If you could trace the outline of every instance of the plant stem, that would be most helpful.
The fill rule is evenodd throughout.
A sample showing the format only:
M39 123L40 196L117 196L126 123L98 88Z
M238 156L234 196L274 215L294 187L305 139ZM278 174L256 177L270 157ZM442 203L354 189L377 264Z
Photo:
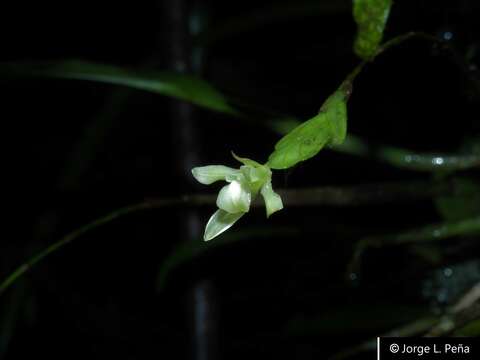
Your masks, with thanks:
M333 150L339 152L362 157L370 157L385 163L396 167L410 170L430 172L435 171L454 171L463 170L480 167L480 154L472 153L461 154L425 153L417 153L411 150L390 146L380 145L376 146L372 146L362 139L356 136L350 134L343 144L334 146Z
M81 227L73 231L65 236L60 240L52 244L20 266L5 279L0 284L0 295L20 277L38 263L51 254L87 232L102 225L110 222L122 216L145 209L150 207L150 204L146 203L142 203L125 207L117 210L107 215Z
M284 200L285 206L312 206L316 205L341 206L358 206L364 204L393 202L399 200L410 201L448 193L452 191L448 183L434 186L429 182L410 182L408 183L395 183L357 186L344 188L335 187L302 189L287 189L278 191ZM183 206L195 207L215 204L217 195L203 194L191 194L177 197L158 199L149 199L140 203L118 209L71 232L36 255L20 266L3 280L0 284L0 296L20 277L45 258L86 233L98 227L109 223L123 216L143 210ZM264 206L263 201L257 201L251 204L255 207Z
M397 234L365 238L359 241L355 246L352 258L347 267L347 277L358 273L360 267L361 259L365 251L369 248L379 248L389 246L401 245L415 243L422 243L438 241L458 236L475 234L480 233L480 216L479 216L455 222L435 224Z

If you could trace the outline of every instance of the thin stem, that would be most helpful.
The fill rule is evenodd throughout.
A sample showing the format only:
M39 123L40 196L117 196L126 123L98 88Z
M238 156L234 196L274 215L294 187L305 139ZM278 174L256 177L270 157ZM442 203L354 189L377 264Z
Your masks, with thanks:
M449 154L435 153L431 154L423 153L417 153L411 150L396 147L380 145L381 146L372 146L362 139L356 136L349 134L343 144L331 146L333 150L352 155L368 157L372 157L378 160L397 167L418 171L454 171L480 167L480 154ZM362 61L355 68L346 78L344 82L344 86L349 86L368 64L372 63L379 56L383 54L390 49L411 39L419 39L435 43L446 44L442 39L426 33L420 32L410 32L398 36L387 41L379 47L375 55L368 61ZM266 124L275 131L283 134L287 133L301 122L292 117L284 116L285 120L275 122L271 121ZM454 49L447 45L446 48L455 55Z
M436 224L413 230L408 232L395 235L366 239L366 243L373 247L380 247L422 242L432 242L447 239L456 236L473 234L480 231L480 216L463 220L457 222Z
M479 216L455 222L435 224L412 230L398 234L364 238L356 244L351 260L348 265L347 270L347 277L357 273L360 267L362 257L365 251L369 248L379 248L389 246L401 245L415 243L422 243L438 241L458 236L480 233L480 216Z
M398 36L391 39L382 44L378 49L374 57L376 57L384 53L384 52L413 38L424 40L435 43L443 43L445 41L435 36L431 35L427 33L419 32L412 31Z
M364 204L379 203L400 200L414 200L451 192L449 184L433 186L428 182L412 182L410 183L403 183L367 185L343 188L330 187L326 188L294 189L279 190L286 206L312 206L316 205L345 206L356 206ZM15 270L0 283L0 296L20 277L45 258L86 233L121 217L129 214L148 209L154 209L178 206L194 206L215 205L217 195L212 194L192 194L179 197L159 199L149 199L137 204L118 209L105 216L95 220L73 231L35 255ZM257 201L253 203L254 207L263 206L263 202Z
M376 52L369 60L363 61L357 66L347 78L347 81L353 81L355 78L363 69L367 64L373 62L376 58L384 53L384 52L413 38L423 39L429 41L436 43L443 41L435 36L420 32L407 32L409 33L402 34L387 41L378 47Z
M319 187L300 189L285 189L277 190L286 206L291 207L297 206L301 207L308 206L355 206L388 203L402 201L410 201L415 199L431 197L437 194L448 193L453 191L452 186L449 182L441 182L435 184L429 181L413 181L409 182L396 182L380 184L369 184L346 187Z
M38 263L51 254L85 233L102 225L110 222L122 216L150 207L148 203L142 203L125 207L117 210L107 215L81 227L77 229L65 236L60 240L52 244L20 266L5 279L0 284L0 295L20 277Z
M411 150L391 146L379 145L375 146L369 144L359 137L349 134L343 144L332 147L335 151L361 157L371 157L377 160L396 167L416 171L423 171L427 172L438 171L454 171L463 170L480 167L480 154L472 153L460 154L450 153L452 154L438 153L417 153Z

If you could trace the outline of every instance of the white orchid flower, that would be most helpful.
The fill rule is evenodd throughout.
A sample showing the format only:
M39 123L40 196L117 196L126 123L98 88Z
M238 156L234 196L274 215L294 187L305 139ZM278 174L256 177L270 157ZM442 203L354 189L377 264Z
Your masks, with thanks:
M227 230L246 213L249 211L251 203L260 192L265 202L267 217L283 208L283 204L279 195L273 191L271 181L272 173L269 167L246 158L241 158L232 153L235 159L244 164L238 169L236 169L221 165L212 165L192 168L192 173L196 180L205 185L209 185L217 181L223 180L229 183L222 188L218 195L216 203L219 208L210 218L206 226L204 236L204 241L209 241Z

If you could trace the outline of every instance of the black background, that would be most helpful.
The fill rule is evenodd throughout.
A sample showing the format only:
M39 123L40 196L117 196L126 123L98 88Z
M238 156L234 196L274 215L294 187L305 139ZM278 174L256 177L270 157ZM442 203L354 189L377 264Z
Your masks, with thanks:
M164 292L155 292L157 274L168 255L180 243L185 209L168 209L139 212L92 231L56 253L26 275L0 299L3 318L12 316L14 321L3 320L2 358L23 359L32 354L40 358L194 358L190 293L193 285L207 278L215 298L220 358L241 359L252 357L302 359L321 358L413 319L417 314L430 306L432 300L422 296L421 282L433 268L401 246L367 253L365 270L358 284L346 281L343 275L355 241L364 235L389 233L442 220L430 200L421 202L345 208L322 207L285 209L266 221L262 210L255 209L231 230L240 231L255 227L288 228L300 230L300 235L253 238L215 249L171 272ZM90 82L39 79L2 79L0 115L3 136L4 222L0 244L0 274L6 275L20 263L70 231L117 208L149 198L182 194L186 189L175 170L179 152L172 135L178 125L171 98ZM316 113L321 104L358 62L351 50L355 32L349 1L323 1L327 10L269 21L268 14L294 2L242 1L212 1L200 3L210 12L208 30L214 34L232 19L243 15L240 31L230 31L208 43L202 76L224 92L247 103L308 119ZM349 105L349 131L376 144L388 144L420 151L452 152L479 133L480 94L473 88L471 79L478 79L478 49L467 66L438 45L414 39L384 54L358 77ZM76 2L3 2L0 8L0 59L4 62L58 60L75 58L130 67L163 69L169 67L166 40L171 34L165 24L167 2L157 1L130 2L90 1ZM441 37L453 33L449 44L461 54L480 46L478 1L395 1L385 38L417 29ZM229 151L261 161L267 158L279 136L253 121L244 121L195 107L194 116L200 165L219 163L237 167ZM337 186L431 178L431 174L405 171L372 160L327 151L287 173L276 172L273 187ZM91 155L72 156L87 130L99 119L109 118L91 148ZM448 264L473 259L479 245L459 248L454 240L443 245L454 248ZM213 206L198 210L203 224L214 210ZM478 170L463 173L478 177ZM200 191L215 191L200 186Z

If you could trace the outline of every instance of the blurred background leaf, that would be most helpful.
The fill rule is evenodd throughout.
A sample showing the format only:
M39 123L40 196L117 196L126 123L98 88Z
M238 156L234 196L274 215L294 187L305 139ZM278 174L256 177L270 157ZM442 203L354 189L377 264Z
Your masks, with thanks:
M20 77L25 76L46 77L99 82L120 85L173 97L216 111L229 114L237 113L230 105L224 96L208 83L195 76L172 72L137 71L111 65L107 65L76 60L70 60L61 62L51 63L16 64L4 64L0 66L0 74L5 77L16 76Z
M450 195L441 196L436 199L436 207L445 220L450 221L457 221L480 214L480 184L475 180L471 178L464 178L458 177L453 180L455 192Z

